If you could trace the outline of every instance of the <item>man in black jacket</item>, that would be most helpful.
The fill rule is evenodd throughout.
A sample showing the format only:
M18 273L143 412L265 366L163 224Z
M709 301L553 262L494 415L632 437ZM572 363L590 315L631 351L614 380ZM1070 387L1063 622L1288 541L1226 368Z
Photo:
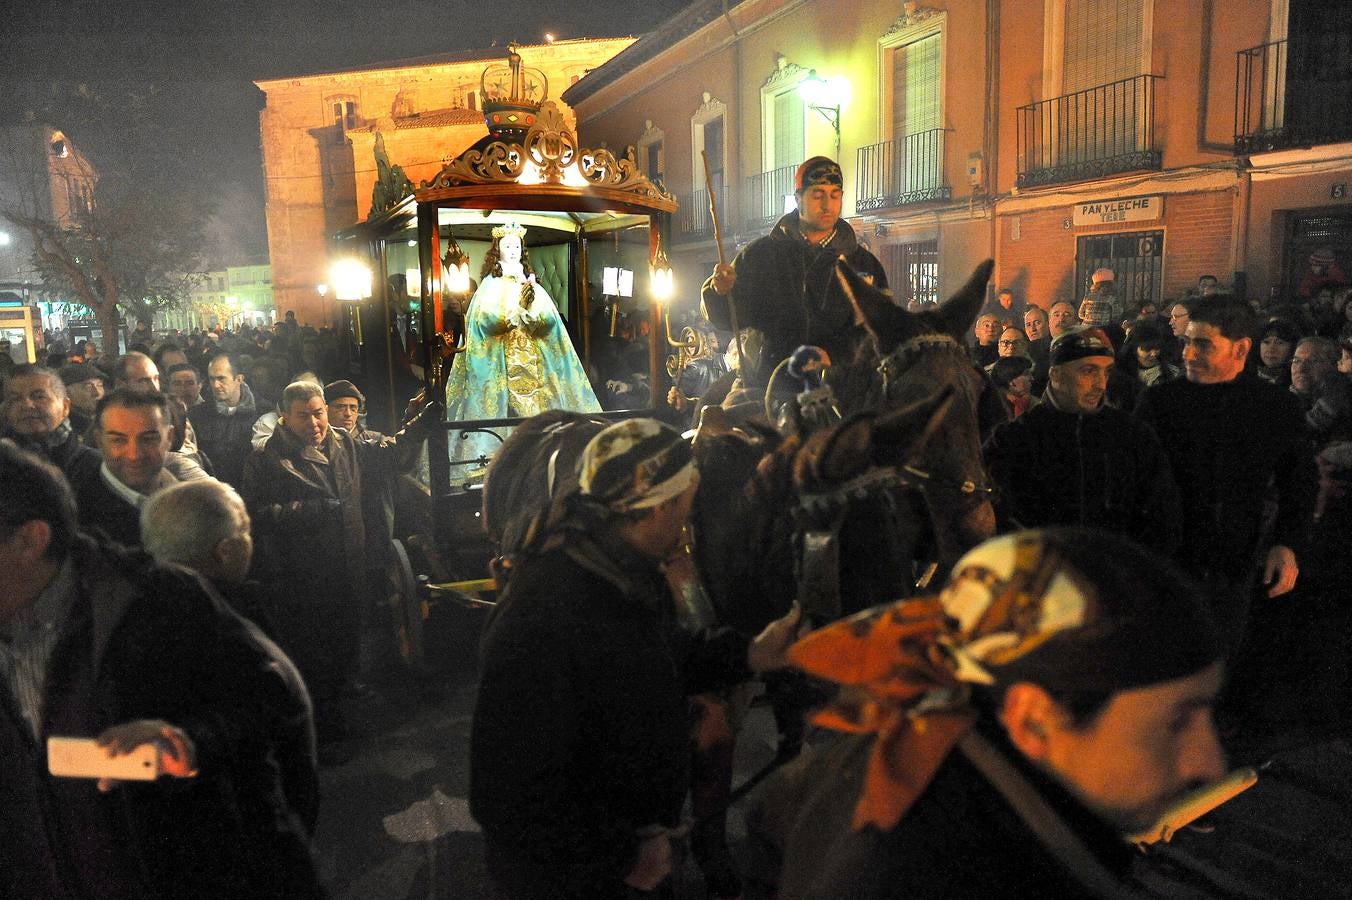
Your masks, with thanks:
M843 176L839 164L825 157L811 157L799 167L794 180L798 209L783 216L768 235L750 243L729 265L719 264L701 289L705 314L717 329L731 330L734 304L740 329L755 329L763 335L760 353L753 353L755 341L748 341L740 374L746 382L764 384L777 364L804 343L822 347L836 364L849 361L867 335L862 326L856 324L854 311L837 283L834 266L840 256L859 274L879 288L887 288L886 274L878 260L860 244L852 228L841 219Z
M92 535L131 548L140 548L140 511L149 497L167 486L178 483L178 478L166 467L172 438L167 396L158 392L140 393L128 388L119 388L103 398L97 406L92 429L103 456L103 465L91 475L70 481L77 500L81 529Z
M214 357L207 366L207 379L212 397L189 410L189 420L196 432L197 446L212 463L216 477L239 489L242 485L244 469L251 450L252 427L259 414L250 388L245 382L238 359L231 354L223 353Z
M320 894L303 835L292 830L278 806L279 779L268 753L269 727L287 689L246 625L186 570L158 567L142 555L107 549L76 533L74 499L57 470L6 442L0 442L0 609L0 759L5 759L5 777L0 779L0 896L57 898L313 896ZM157 781L124 783L55 777L48 774L46 743L53 736L95 739L112 756L153 744L161 776Z
M686 695L745 680L752 672L777 667L797 628L797 611L769 626L755 642L728 630L696 633L681 631L661 563L679 550L698 480L690 447L674 430L649 418L612 424L593 438L580 459L580 493L571 499L571 513L525 552L513 568L482 645L483 666L471 738L471 811L484 828L488 871L504 897L624 899L628 889L653 890L671 870L669 831L676 824L688 786L689 741Z
M1104 398L1114 361L1113 350L1102 330L1081 328L1063 334L1051 344L1049 384L1042 402L1018 418L996 427L985 448L986 460L1000 493L997 507L1007 528L1075 525L1094 527L1126 536L1169 556L1180 538L1182 514L1170 467L1158 440L1150 428L1124 412L1105 405Z
M1254 329L1249 307L1226 298L1210 297L1192 302L1183 353L1187 378L1149 388L1139 400L1135 415L1155 430L1171 463L1183 503L1183 540L1176 559L1208 584L1230 654L1237 649L1246 629L1254 584L1261 577L1270 598L1289 592L1297 584L1299 554L1304 546L1318 488L1314 454L1299 404L1291 393L1243 372ZM1277 505L1271 534L1264 532L1265 502L1270 486Z

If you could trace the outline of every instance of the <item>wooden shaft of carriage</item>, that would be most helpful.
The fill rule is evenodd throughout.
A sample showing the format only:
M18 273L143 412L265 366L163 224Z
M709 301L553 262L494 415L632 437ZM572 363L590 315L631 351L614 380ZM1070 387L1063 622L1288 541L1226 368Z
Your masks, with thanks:
M726 265L725 253L721 239L721 226L718 218L716 193L712 181L707 152L702 149L701 154L712 227L719 265ZM729 319L737 349L737 370L740 375L742 364L744 344L740 330L735 300L730 291L728 297Z

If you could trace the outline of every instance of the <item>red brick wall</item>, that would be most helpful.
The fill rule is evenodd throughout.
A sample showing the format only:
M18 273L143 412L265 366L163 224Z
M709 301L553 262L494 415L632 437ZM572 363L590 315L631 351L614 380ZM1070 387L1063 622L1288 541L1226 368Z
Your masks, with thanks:
M1163 297L1174 298L1193 286L1200 274L1215 274L1225 284L1229 282L1233 208L1232 191L1214 191L1201 193L1165 196L1163 220L1100 228L1066 228L1064 222L1072 217L1071 205L999 217L997 232L997 282L1013 288L1018 296L1046 308L1061 298L1077 302L1080 291L1073 285L1076 239L1084 235L1165 228L1165 244ZM1014 239L1016 218L1019 238Z

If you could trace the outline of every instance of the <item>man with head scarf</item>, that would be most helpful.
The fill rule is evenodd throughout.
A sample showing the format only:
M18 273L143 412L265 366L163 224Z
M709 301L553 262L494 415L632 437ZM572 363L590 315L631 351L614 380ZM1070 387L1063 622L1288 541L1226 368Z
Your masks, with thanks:
M1056 529L999 536L967 553L938 597L922 597L869 611L811 635L790 650L790 660L812 675L844 685L841 702L817 715L817 724L854 735L824 740L775 778L750 826L767 851L763 875L777 871L779 899L847 897L1133 897L1126 884L1134 850L1123 838L1149 829L1182 795L1224 775L1224 761L1210 713L1222 678L1221 649L1213 622L1186 578L1137 545L1103 533L1080 529Z
M719 264L702 288L702 302L707 317L719 330L731 330L734 311L740 329L753 329L763 334L763 345L748 341L740 375L750 384L765 384L775 366L802 344L821 346L833 360L849 362L867 333L856 323L854 311L838 284L833 268L840 257L866 280L880 288L887 288L886 273L877 258L860 244L854 230L841 217L843 174L838 162L819 155L804 161L795 174L794 187L797 208L782 217L769 234L752 242L738 254L731 265ZM760 352L752 354L752 346L760 346Z
M698 481L691 447L676 431L652 419L634 419L608 426L593 437L580 456L577 493L557 499L547 519L511 562L510 577L483 638L481 678L471 737L470 809L484 830L488 871L502 896L604 899L655 889L671 869L669 830L677 824L688 783L687 695L737 682L779 665L798 625L797 610L771 625L754 641L729 630L682 631L663 569L663 562L679 552ZM495 462L488 481L501 475Z

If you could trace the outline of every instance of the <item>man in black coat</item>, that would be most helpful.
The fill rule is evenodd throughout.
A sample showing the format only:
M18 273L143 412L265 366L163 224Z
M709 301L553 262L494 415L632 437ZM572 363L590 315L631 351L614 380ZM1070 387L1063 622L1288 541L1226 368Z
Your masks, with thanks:
M764 345L753 355L753 341L748 341L741 374L747 382L764 384L777 364L804 343L823 347L836 365L850 361L867 334L862 326L855 324L855 312L838 284L834 268L837 259L843 256L847 264L876 287L887 288L886 275L880 262L860 244L852 228L841 219L843 176L839 165L826 157L812 157L799 167L794 180L798 209L783 216L768 235L750 243L729 265L719 264L701 289L705 314L717 329L732 330L732 308L735 304L738 328L759 330Z
M401 433L378 442L360 443L344 430L330 427L322 387L312 382L295 382L282 391L283 417L262 450L249 457L241 492L250 512L258 551L255 566L257 577L271 586L278 601L272 617L282 647L298 666L312 695L321 743L345 737L339 700L341 691L357 672L360 631L360 594L366 578L366 539L362 505L366 471L406 457L424 437L433 417L426 415Z
M277 708L270 730L271 752L279 773L288 816L295 816L307 837L312 836L317 822L319 799L315 734L310 697L298 669L273 641L267 590L258 582L247 580L253 553L249 516L241 498L232 487L214 479L203 479L167 487L146 504L141 516L142 539L145 549L160 563L185 566L202 575L234 611L248 620L253 638L267 651L271 666L286 687L285 703Z
M57 898L316 896L319 892L303 834L291 829L277 802L282 790L268 748L270 725L287 689L247 626L187 570L158 567L144 556L108 549L76 533L74 498L56 470L8 442L0 442L0 618L0 654L0 759L5 759L5 777L0 779L0 895ZM56 736L94 739L113 756L153 744L161 777L148 783L54 777L47 772L47 739Z
M1209 586L1230 654L1236 651L1245 632L1254 585L1261 577L1270 598L1289 592L1296 585L1299 555L1305 544L1318 486L1313 452L1299 404L1291 393L1244 372L1255 326L1249 308L1228 298L1210 297L1192 302L1183 353L1186 378L1149 388L1137 403L1136 416L1155 430L1170 461L1182 499L1184 536L1176 559ZM1265 501L1271 486L1277 509L1270 535L1264 531Z
M239 489L242 485L244 469L252 447L251 442L253 423L259 416L251 390L244 380L239 361L233 354L221 353L213 358L207 366L207 379L212 397L189 410L189 420L196 432L197 447L211 461L216 477Z
M56 466L69 480L76 481L97 473L102 463L101 454L85 445L70 423L71 404L62 380L53 370L32 363L14 367L4 381L4 436Z
M514 564L497 610L484 635L481 677L471 739L471 812L484 829L488 871L504 897L623 899L630 888L649 892L664 880L672 865L668 830L676 825L688 786L689 733L686 695L737 682L778 664L797 627L797 611L773 624L754 642L732 631L682 632L661 563L679 550L698 481L691 450L676 431L647 418L612 425L595 436L582 453L579 488L575 506Z
M1075 525L1099 528L1126 536L1169 556L1180 538L1182 513L1168 461L1151 429L1121 410L1106 406L1104 400L1114 359L1113 349L1100 329L1079 328L1063 334L1051 344L1049 382L1043 401L1018 418L997 427L985 446L985 458L999 493L998 509L1006 528Z

